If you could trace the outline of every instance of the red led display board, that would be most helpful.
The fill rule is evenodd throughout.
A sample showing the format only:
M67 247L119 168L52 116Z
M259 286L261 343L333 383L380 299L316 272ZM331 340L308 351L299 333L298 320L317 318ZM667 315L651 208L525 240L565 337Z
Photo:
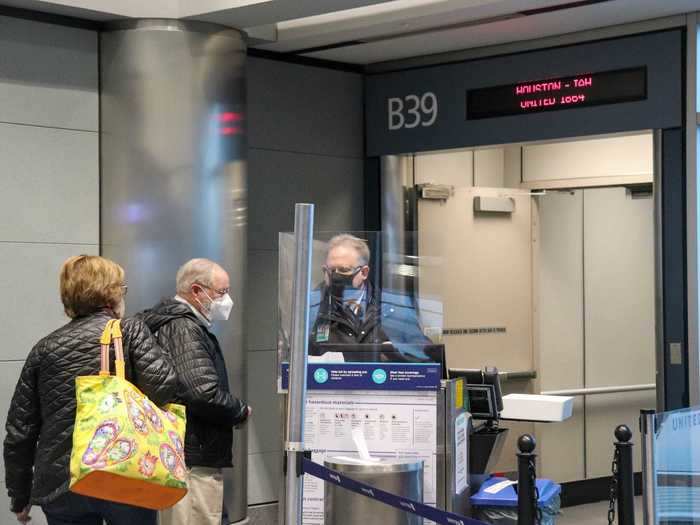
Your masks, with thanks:
M647 75L646 66L629 69L592 73L492 87L467 90L467 120L473 120L504 116L525 114L644 100L647 96Z

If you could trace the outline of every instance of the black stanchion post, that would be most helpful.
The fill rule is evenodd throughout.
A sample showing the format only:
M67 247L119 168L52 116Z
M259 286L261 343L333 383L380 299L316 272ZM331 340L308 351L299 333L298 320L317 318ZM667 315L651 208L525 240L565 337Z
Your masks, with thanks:
M528 434L524 434L518 440L518 520L518 525L535 525L537 513L536 481L535 462L536 455L534 452L536 444L534 437Z
M617 463L617 470L615 474L617 480L618 525L634 525L635 521L634 510L634 484L633 461L633 445L630 441L632 437L632 431L625 425L620 425L615 430L615 436L617 440L615 444Z

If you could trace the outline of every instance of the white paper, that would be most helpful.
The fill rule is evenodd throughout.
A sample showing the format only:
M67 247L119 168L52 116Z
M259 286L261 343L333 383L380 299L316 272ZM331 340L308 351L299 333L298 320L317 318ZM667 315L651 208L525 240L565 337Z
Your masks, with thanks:
M455 494L461 494L468 486L468 472L467 449L468 435L467 418L466 414L462 413L455 419Z
M485 489L484 488L484 492L491 494L496 494L502 490L512 485L518 484L516 483L518 482L509 480L505 480L495 484Z
M340 456L354 456L359 449L353 439L353 433L361 432L365 440L368 453L373 459L387 459L406 458L424 460L424 503L436 506L437 393L405 393L391 395L375 392L308 391L305 415L305 445L312 450L312 461L323 465L325 459ZM318 479L305 474L304 482L303 525L324 525L324 483Z
M353 440L355 444L359 455L361 459L367 462L371 462L375 458L371 458L364 435L362 428L358 427L352 429L352 434Z

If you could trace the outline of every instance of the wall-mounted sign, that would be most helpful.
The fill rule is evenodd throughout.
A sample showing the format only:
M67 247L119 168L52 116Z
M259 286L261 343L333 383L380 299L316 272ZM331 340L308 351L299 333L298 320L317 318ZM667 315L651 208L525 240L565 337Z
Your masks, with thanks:
M647 98L647 67L636 68L592 73L485 88L471 89L466 91L467 103L466 120L473 120L512 115L524 114L644 100Z

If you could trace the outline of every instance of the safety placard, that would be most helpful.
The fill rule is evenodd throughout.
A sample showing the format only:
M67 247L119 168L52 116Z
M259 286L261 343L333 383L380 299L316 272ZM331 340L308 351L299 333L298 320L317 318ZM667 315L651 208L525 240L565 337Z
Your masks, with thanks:
M461 494L468 486L468 465L467 450L468 428L467 424L468 420L466 413L461 413L455 421L455 494Z
M437 392L400 392L385 394L376 392L344 391L309 391L307 395L305 418L305 447L312 450L312 460L322 465L326 458L341 456L357 456L358 450L353 438L353 430L361 429L370 454L373 458L411 458L424 460L424 502L429 505L436 506ZM305 474L304 482L303 525L324 525L324 482Z

